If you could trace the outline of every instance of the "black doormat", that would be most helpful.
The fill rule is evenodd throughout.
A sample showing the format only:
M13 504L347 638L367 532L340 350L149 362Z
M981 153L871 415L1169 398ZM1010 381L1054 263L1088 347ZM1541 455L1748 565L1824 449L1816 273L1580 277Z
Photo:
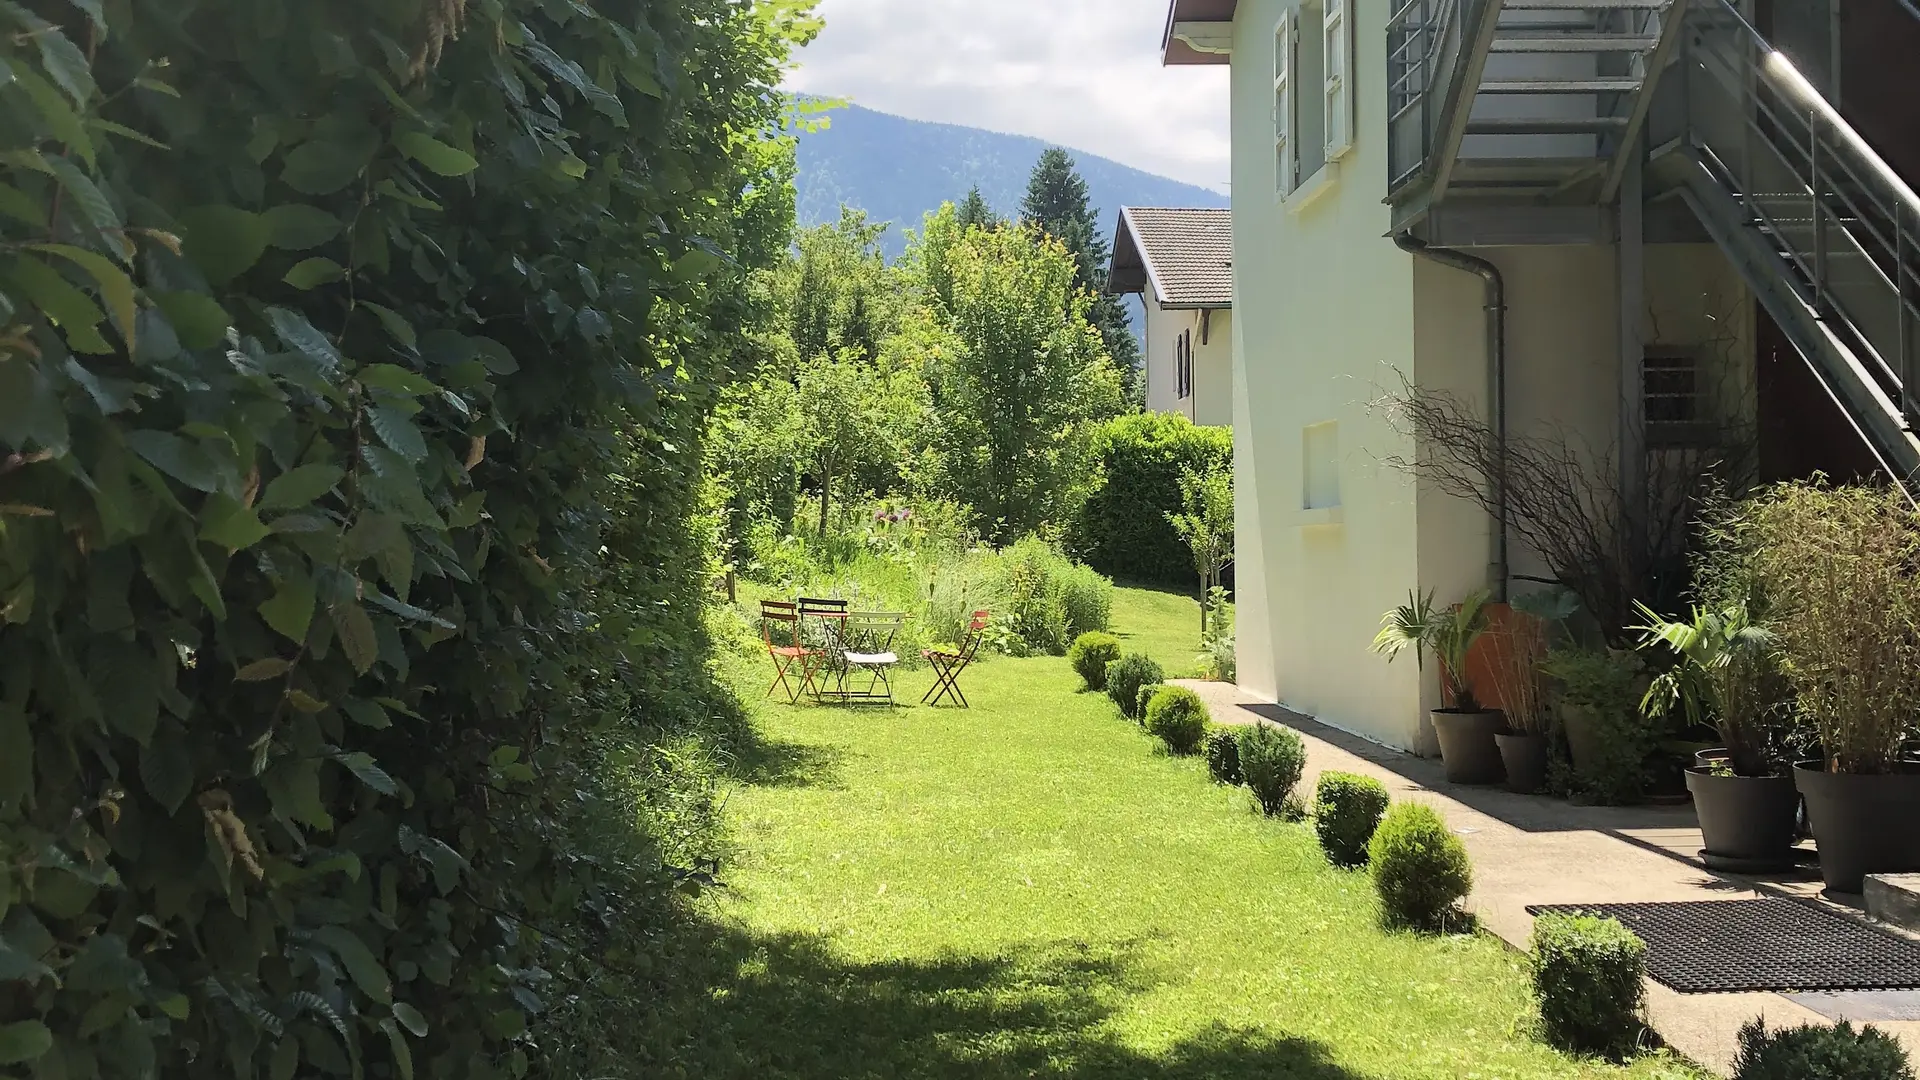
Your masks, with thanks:
M1807 991L1920 989L1920 944L1871 927L1813 904L1778 898L1731 901L1534 906L1529 913L1592 913L1614 917L1647 942L1648 975L1680 992Z

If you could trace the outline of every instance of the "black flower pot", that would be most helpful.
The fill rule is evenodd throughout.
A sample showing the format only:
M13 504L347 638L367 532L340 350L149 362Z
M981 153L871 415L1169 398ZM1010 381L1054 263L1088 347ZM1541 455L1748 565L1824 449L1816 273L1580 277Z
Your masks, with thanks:
M1506 776L1508 789L1520 794L1534 794L1546 785L1549 757L1549 741L1544 734L1498 734L1495 738Z
M1824 772L1819 761L1795 765L1794 781L1806 801L1808 815L1818 848L1823 878L1831 891L1861 893L1867 874L1920 872L1920 763L1906 763L1900 772L1878 775L1864 775Z
M1769 872L1787 869L1792 865L1791 851L1796 837L1800 795L1792 777L1751 777L1717 774L1707 765L1686 769L1685 780L1694 802L1703 837L1705 861L1717 868L1747 872Z
M1496 737L1504 725L1504 715L1496 710L1468 711L1441 709L1431 713L1440 748L1447 780L1452 783L1466 785L1488 785L1500 783L1506 775Z

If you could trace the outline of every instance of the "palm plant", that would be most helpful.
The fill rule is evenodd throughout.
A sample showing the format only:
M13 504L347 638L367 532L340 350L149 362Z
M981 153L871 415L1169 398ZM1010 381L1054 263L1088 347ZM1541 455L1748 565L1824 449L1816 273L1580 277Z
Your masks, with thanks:
M1480 710L1468 673L1467 658L1473 643L1489 628L1485 607L1489 594L1483 589L1469 594L1460 603L1444 609L1436 605L1431 590L1424 597L1410 592L1409 601L1383 614L1381 628L1372 643L1372 650L1391 660L1409 647L1415 651L1416 663L1423 667L1424 651L1432 649L1443 673L1443 692L1447 694L1450 708L1468 713Z
M1777 716L1782 703L1778 683L1778 638L1772 631L1755 623L1744 599L1715 606L1694 605L1687 620L1667 620L1642 602L1635 605L1645 624L1631 628L1644 634L1639 649L1668 648L1679 662L1654 680L1641 701L1642 711L1656 720L1679 712L1690 724L1714 726L1727 746L1733 771L1740 776L1768 776L1776 771L1774 727L1766 721Z

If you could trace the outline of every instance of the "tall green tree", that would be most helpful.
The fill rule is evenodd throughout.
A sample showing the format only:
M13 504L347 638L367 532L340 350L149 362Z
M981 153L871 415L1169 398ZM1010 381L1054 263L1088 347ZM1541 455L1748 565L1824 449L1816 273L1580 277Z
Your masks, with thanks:
M921 259L936 255L940 264L917 267L921 279L936 283L926 315L944 335L944 342L926 347L934 399L933 443L949 495L973 504L988 535L1005 542L1047 525L1063 523L1093 484L1092 440L1096 423L1121 407L1120 381L1087 314L1090 298L1075 286L1075 261L1063 244L1031 227L956 230L950 206L928 222Z
M1091 205L1089 190L1070 153L1058 147L1049 147L1041 154L1030 175L1028 189L1021 205L1021 220L1058 239L1073 256L1076 286L1092 295L1086 316L1098 329L1107 352L1121 376L1128 400L1137 404L1142 389L1140 346L1129 324L1123 299L1105 292L1111 248Z
M843 206L839 221L803 230L795 242L796 254L776 277L776 290L786 330L803 361L849 349L869 359L878 357L880 342L894 329L899 309L898 291L878 242L889 226L870 222L864 211Z
M956 221L963 228L975 227L990 228L998 226L1002 222L988 204L978 186L974 185L956 210Z

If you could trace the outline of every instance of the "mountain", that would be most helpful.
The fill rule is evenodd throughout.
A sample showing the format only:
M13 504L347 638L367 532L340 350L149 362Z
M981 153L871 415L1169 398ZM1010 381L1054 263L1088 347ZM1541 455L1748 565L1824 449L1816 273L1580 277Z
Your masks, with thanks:
M798 211L802 226L837 221L842 203L868 211L869 219L894 223L882 241L888 256L897 256L904 249L904 229L918 228L925 213L950 200L958 203L975 184L997 214L1013 217L1025 192L1031 168L1048 143L1038 139L955 125L913 120L850 105L827 112L828 128L800 135L798 142ZM1229 204L1225 195L1139 170L1077 150L1073 153L1109 240L1121 205L1223 207Z

